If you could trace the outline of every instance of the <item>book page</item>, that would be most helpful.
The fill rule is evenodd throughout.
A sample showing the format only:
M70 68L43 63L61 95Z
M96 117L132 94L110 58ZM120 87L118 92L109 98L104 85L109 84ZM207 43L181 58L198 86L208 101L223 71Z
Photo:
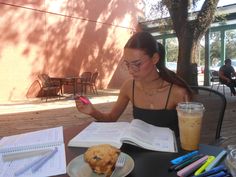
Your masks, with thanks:
M125 130L129 127L129 123L127 122L92 122L92 123L77 135L69 142L68 146L81 147L89 147L94 145L103 144L110 144L118 148L120 148L122 144L120 140L122 135L123 135Z
M1 152L14 151L19 151L32 148L39 147L51 146L52 145L64 143L63 136L63 128L61 127L57 127L55 128L51 128L37 131L31 132L15 135L4 137L0 140L0 154Z
M130 124L129 128L124 135L124 136L121 141L128 143L127 141L130 141L144 148L152 150L170 152L176 152L175 139L173 132L173 131L168 128L154 126L143 121L138 119L134 119Z

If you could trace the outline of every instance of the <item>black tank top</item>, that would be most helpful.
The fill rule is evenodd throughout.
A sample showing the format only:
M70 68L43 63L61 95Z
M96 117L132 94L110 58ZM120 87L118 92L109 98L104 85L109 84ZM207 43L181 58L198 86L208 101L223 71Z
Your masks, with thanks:
M135 106L134 93L135 90L134 89L135 81L133 81L133 91L132 95L133 103L133 115L134 119L139 119L144 121L150 124L161 127L168 127L174 131L176 136L179 136L178 122L177 111L174 109L170 110L165 108L168 108L167 107L169 98L173 84L171 84L166 102L166 104L164 109L156 110L139 108Z

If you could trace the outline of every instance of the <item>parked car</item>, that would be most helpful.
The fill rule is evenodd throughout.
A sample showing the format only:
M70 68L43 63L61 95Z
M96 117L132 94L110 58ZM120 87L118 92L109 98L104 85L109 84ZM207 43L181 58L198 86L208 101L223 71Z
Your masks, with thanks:
M198 68L198 74L203 74L204 72L204 66L200 66L196 67Z
M171 70L175 72L177 71L177 62L166 62L166 67ZM197 67L198 71L198 74L204 73L204 66L199 66Z
M166 62L166 67L172 71L176 72L177 70L177 63L175 62Z
M209 70L210 68L210 70L219 71L220 67L222 66L221 62L218 62L217 65L214 66L210 66ZM233 59L231 59L231 64L236 72L236 58Z

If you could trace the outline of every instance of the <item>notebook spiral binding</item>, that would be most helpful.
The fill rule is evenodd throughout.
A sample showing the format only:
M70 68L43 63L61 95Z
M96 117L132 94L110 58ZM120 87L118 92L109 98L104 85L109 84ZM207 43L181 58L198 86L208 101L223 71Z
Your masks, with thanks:
M11 147L1 148L0 146L0 153L6 154L7 153L11 153L24 151L31 150L41 149L48 148L56 146L63 144L63 142L49 142L51 143L43 144L33 144L21 146L17 146Z

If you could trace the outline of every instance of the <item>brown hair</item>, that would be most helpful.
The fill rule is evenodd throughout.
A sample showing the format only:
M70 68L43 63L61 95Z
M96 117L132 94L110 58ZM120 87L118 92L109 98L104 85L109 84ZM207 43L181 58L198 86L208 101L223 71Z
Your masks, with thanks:
M187 84L183 79L176 75L176 73L166 68L165 63L165 51L164 46L160 43L158 43L155 39L150 33L146 32L139 32L137 33L136 33L129 39L124 48L139 49L143 51L150 57L151 57L156 53L158 53L160 57L159 61L156 65L156 67L159 71L160 77L164 79L166 81L177 85L182 87L186 88L190 95L191 91L191 90Z

